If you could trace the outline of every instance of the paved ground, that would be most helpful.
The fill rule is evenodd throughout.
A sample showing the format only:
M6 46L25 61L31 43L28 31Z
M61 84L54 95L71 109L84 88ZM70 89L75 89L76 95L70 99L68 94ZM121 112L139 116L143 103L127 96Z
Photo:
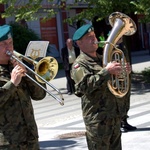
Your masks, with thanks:
M66 95L66 79L64 76L64 70L60 70L56 78L51 82L54 86L61 90L65 100L65 105L61 106L58 102L48 95L44 100L37 102L33 101L33 105L35 112L35 116L39 131L39 137L41 150L87 150L86 142L84 134L85 129L83 121L81 112L80 99L74 95ZM129 117L128 122L133 125L137 126L137 130L133 132L123 133L122 136L122 144L123 150L150 150L149 146L150 132L150 87L142 84L135 83L132 87L131 104L131 108L129 112ZM150 55L148 55L148 51L141 52L132 54L132 64L134 72L138 72L142 71L146 67L150 67ZM52 93L58 95L54 90L50 89Z

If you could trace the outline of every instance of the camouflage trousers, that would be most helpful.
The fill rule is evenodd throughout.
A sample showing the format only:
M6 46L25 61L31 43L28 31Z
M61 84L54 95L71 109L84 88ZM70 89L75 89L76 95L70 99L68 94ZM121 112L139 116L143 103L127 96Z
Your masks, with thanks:
M86 126L86 137L88 148L90 150L120 150L122 149L121 142L120 122L121 122L120 118L115 118L117 119L110 119L102 121L98 123L91 124L90 126Z
M16 144L18 143L13 144L13 143L8 145L0 146L0 150L40 150L38 140L31 140L33 141L29 141L20 143Z

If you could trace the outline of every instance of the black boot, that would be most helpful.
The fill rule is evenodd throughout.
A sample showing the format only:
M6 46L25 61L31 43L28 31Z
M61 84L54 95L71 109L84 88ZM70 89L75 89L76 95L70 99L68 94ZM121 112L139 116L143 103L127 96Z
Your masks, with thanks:
M124 132L133 131L137 129L135 126L130 126L132 125L128 124L127 119L123 119L121 122L121 130L120 128L121 132Z

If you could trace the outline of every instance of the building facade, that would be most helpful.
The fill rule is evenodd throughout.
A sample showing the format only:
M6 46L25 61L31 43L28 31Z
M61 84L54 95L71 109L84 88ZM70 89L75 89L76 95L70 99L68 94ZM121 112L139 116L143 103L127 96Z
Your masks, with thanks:
M33 30L38 34L41 39L41 40L45 40L50 42L52 44L56 45L56 47L60 53L61 48L64 47L66 39L68 38L72 38L72 37L74 33L78 27L76 21L73 25L69 25L69 24L64 22L65 19L76 15L76 14L80 12L84 9L86 9L86 5L81 3L79 6L73 7L67 11L63 9L58 9L56 8L57 13L54 17L50 19L45 22L42 22L42 16L44 17L45 14L43 13L36 21L32 21L26 22L28 27L29 28ZM135 22L137 26L137 33L129 38L130 43L131 51L137 51L143 49L149 49L149 45L150 41L149 40L150 26L149 24L145 25L141 23L138 22L138 19L141 17L139 16L131 16L132 18ZM99 34L99 28L103 28L101 29L106 30L111 27L109 25L109 28L106 22L105 24L102 20L101 22L94 23L94 26L97 32L96 31L97 38ZM0 23L1 25L6 23L7 25L10 21L14 21L16 19L13 17L2 19L0 16ZM43 0L43 8L49 8L51 7L51 3L46 2L48 1ZM74 0L67 0L65 4L66 5L72 5L74 2ZM5 6L0 4L0 12L4 12ZM58 3L59 1L60 0L55 0L55 3Z

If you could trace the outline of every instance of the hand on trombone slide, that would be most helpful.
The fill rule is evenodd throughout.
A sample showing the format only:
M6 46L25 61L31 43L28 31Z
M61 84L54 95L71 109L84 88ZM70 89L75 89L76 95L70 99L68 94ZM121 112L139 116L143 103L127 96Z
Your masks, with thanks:
M11 59L11 62L14 67L11 73L11 81L15 86L19 86L18 85L21 81L22 77L25 76L25 75L27 71L25 67L14 59Z

